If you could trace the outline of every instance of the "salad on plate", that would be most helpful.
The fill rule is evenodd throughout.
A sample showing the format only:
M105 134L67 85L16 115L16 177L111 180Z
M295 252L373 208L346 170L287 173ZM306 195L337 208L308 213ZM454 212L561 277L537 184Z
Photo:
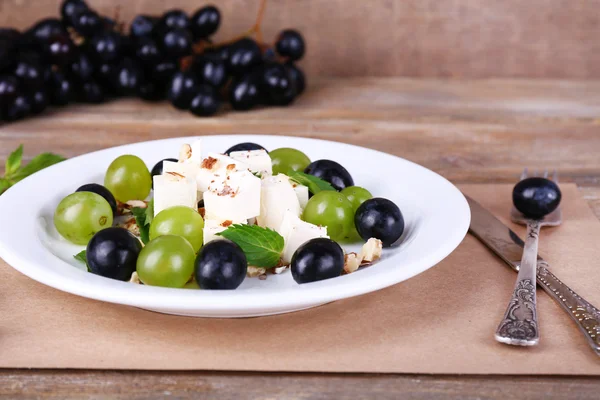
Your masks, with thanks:
M75 244L87 246L85 250L73 256L86 264L89 272L108 278L170 288L235 289L247 278L268 279L269 274L290 273L297 283L302 284L328 279L351 273L378 260L383 248L392 246L398 242L404 231L404 220L400 209L390 200L373 197L366 188L356 186L350 173L336 161L324 159L313 161L301 150L281 147L270 152L257 143L240 143L221 153L203 153L201 139L181 147L178 158L162 159L150 170L138 156L127 154L117 157L107 168L103 185L91 183L82 186L61 200L54 212L54 226L63 239ZM344 245L362 243L362 251L345 253Z

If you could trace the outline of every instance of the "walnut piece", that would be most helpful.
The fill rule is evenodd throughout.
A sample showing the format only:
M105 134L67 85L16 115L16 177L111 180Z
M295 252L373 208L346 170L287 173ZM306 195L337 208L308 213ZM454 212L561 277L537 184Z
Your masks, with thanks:
M344 272L347 274L354 272L358 269L360 265L362 260L360 259L356 253L347 253L349 254L345 254L344 261Z
M137 284L141 284L141 282L138 275L136 271L134 271L129 281L131 283Z
M372 263L380 258L382 253L382 244L381 240L374 238L370 238L363 246L360 254L352 253L345 254L344 259L344 273L348 274L356 271L360 266L364 266Z
M280 274L284 272L289 266L290 265L283 265L285 266L276 267L272 269L272 272L275 274Z
M116 225L120 227L124 228L129 231L136 236L140 236L140 231L138 226L135 220L135 218L130 218L123 222Z
M218 161L217 159L210 157L208 157L202 161L201 168L209 169L209 170L213 168L213 167Z
M257 277L261 275L264 275L266 271L264 268L259 268L254 266L250 266L250 264L247 269L247 277Z
M360 256L361 262L365 262L371 263L377 260L381 257L382 251L382 244L381 240L374 238L370 238L363 246Z

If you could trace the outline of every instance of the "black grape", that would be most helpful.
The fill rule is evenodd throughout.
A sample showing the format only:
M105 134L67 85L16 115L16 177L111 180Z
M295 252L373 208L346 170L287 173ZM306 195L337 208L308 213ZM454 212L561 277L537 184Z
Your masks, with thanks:
M195 39L204 39L214 34L218 30L221 20L221 16L219 10L215 7L211 5L199 8L191 18L191 29Z

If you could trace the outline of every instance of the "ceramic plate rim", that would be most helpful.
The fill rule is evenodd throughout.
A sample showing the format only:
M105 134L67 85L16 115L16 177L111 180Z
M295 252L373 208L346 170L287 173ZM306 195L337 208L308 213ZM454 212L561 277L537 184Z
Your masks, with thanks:
M301 285L296 292L302 295L279 298L276 296L290 289L269 290L264 292L256 291L200 291L173 289L135 285L126 282L114 281L78 270L54 256L36 239L35 251L24 253L12 250L21 247L18 243L24 233L35 234L29 219L15 235L6 235L6 229L0 231L0 256L15 269L41 283L69 293L98 300L146 308L175 309L182 312L237 313L260 313L268 302L277 299L275 308L279 310L298 308L329 302L359 295L385 288L410 278L434 266L450 254L462 241L468 230L471 216L467 201L459 189L447 180L434 172L408 160L375 150L349 144L317 139L292 136L266 135L204 135L198 137L204 140L232 138L239 142L246 141L260 142L267 141L308 140L331 146L350 147L371 152L382 157L392 157L409 167L427 175L448 192L455 214L451 216L453 226L446 241L429 253L401 268L389 268L367 276L355 278L357 274L346 275L330 280ZM0 220L14 220L14 215L8 215L9 206L18 204L17 201L35 181L42 181L59 170L76 164L89 157L97 157L113 152L139 146L190 141L195 137L179 137L128 144L104 149L78 156L44 170L25 179L5 192L0 198ZM35 259L40 247L57 261L73 269L64 276L53 268L43 268L44 260ZM100 288L107 286L112 290L100 293ZM254 300L248 304L247 297ZM352 284L360 281L360 285Z

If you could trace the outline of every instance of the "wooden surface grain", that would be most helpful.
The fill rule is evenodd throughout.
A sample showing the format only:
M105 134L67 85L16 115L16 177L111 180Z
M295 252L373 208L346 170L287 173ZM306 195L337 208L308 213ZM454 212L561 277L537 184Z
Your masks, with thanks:
M573 377L569 378L554 376L540 378L507 376L496 377L440 376L419 375L327 374L288 374L161 372L61 371L30 371L8 370L0 374L0 396L13 399L63 400L68 398L81 399L112 399L116 400L167 399L217 399L222 400L265 399L319 400L324 399L347 400L369 399L386 400L414 400L418 399L443 400L454 398L464 400L496 400L521 399L560 400L564 399L597 400L600 383L598 379Z
M75 106L51 112L41 117L0 127L0 161L20 143L24 143L26 159L42 151L54 151L69 157L115 145L159 138L187 135L248 133L295 135L321 138L356 144L389 152L417 162L440 173L455 182L513 182L523 167L559 169L562 180L576 182L595 213L600 216L600 82L514 80L510 79L473 80L423 80L392 78L324 79L312 80L309 92L292 108L262 109L247 113L223 113L216 118L199 119L177 111L165 104L150 105L134 100L123 100L99 106ZM593 378L567 377L492 377L400 375L278 374L191 372L87 371L1 370L0 375L0 397L24 399L104 398L127 399L165 398L274 399L353 399L366 398L389 399L518 399L598 399L600 380Z
M265 38L272 41L281 29L292 27L300 30L306 38L308 51L303 64L310 74L334 76L400 76L423 77L532 77L555 78L600 78L600 25L599 0L445 0L268 0L264 26ZM0 25L24 28L43 17L58 15L59 0L0 0ZM208 1L171 0L167 3L160 0L87 0L91 5L104 14L113 15L117 4L124 21L129 21L138 13L159 14L167 8L179 7L191 12ZM253 24L259 0L222 0L213 2L223 11L223 25L215 39L227 39L248 29Z

